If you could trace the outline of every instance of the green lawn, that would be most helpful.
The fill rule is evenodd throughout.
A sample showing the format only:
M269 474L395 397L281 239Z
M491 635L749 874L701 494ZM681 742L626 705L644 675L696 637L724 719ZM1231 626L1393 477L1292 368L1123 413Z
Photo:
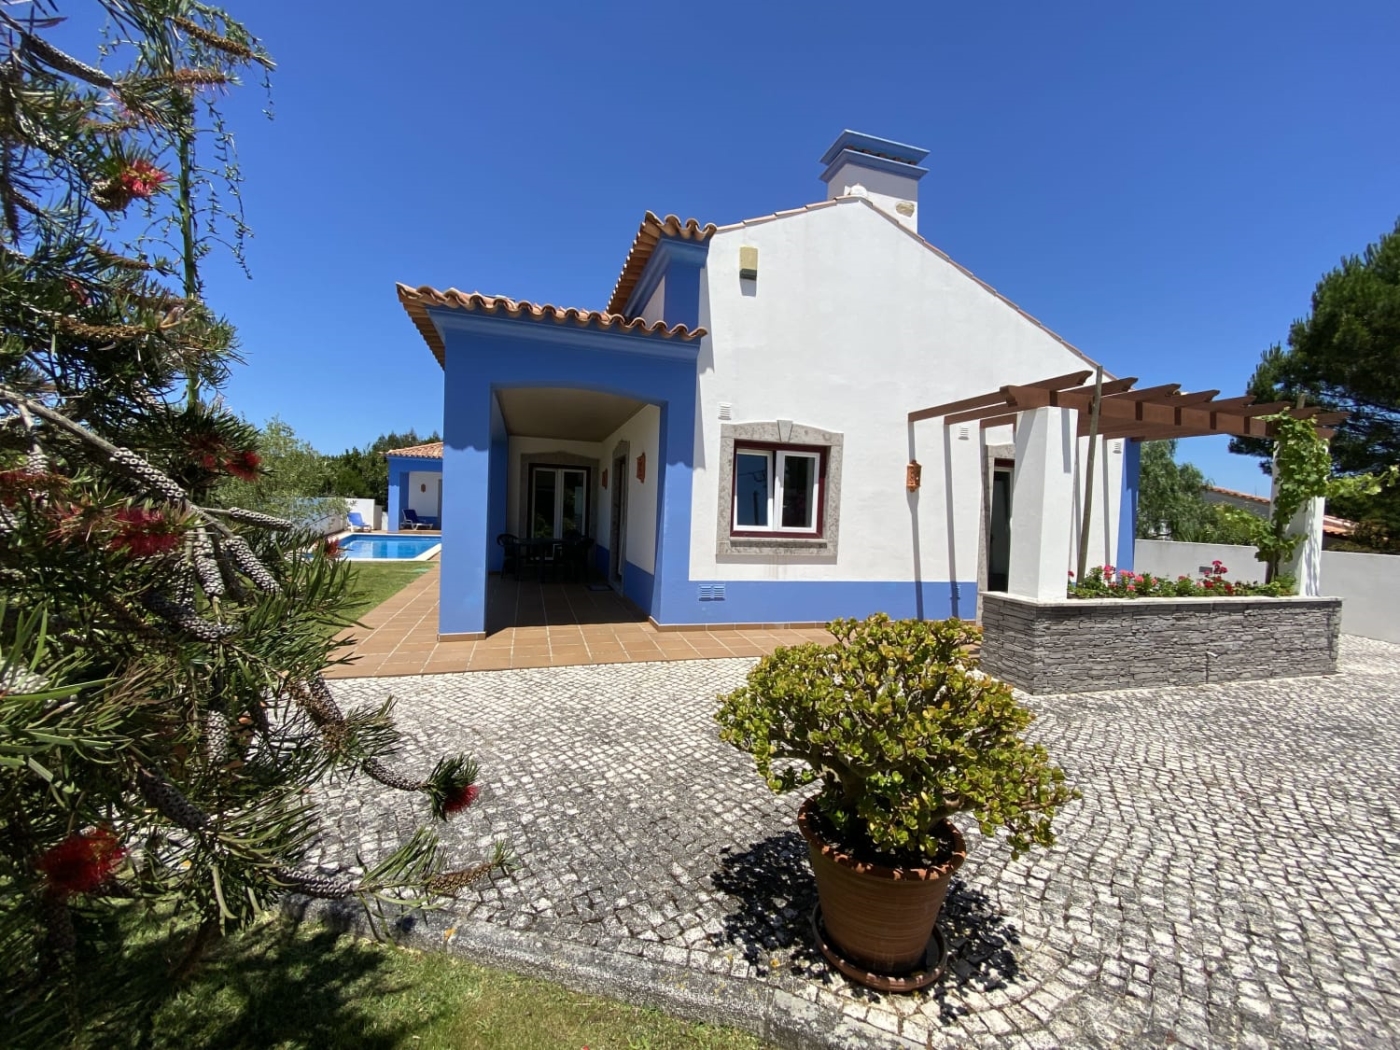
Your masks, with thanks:
M357 592L358 599L350 611L352 616L359 617L383 602L423 574L436 566L437 562L356 562L351 565L353 591Z
M547 982L483 968L444 954L414 952L308 924L299 925L270 919L214 947L192 979L174 988L165 977L174 948L161 937L140 940L101 984L110 992L91 995L81 1004L86 1027L73 1046L87 1050L144 1046L184 1050L191 1047L286 1048L452 1048L456 1050L679 1050L761 1050L767 1045L746 1033L682 1021L654 1011L572 992Z

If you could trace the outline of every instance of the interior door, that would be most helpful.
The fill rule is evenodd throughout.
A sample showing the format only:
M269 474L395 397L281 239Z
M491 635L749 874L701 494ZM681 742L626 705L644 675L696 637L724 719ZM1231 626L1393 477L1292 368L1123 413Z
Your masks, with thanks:
M987 590L1005 592L1008 587L1010 547L1011 497L1012 469L999 467L994 470L992 480L992 504L989 519Z
M556 537L556 523L560 512L559 471L554 468L533 467L531 471L531 485L530 518L528 534L529 538L546 539Z

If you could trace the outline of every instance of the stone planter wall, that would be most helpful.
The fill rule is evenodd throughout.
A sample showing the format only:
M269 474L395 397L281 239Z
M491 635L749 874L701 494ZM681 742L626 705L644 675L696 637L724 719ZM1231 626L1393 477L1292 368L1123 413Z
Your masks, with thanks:
M1340 598L1112 599L1041 602L999 593L983 594L982 665L987 672L1031 693L1079 692L1335 673L1338 657L1342 602Z

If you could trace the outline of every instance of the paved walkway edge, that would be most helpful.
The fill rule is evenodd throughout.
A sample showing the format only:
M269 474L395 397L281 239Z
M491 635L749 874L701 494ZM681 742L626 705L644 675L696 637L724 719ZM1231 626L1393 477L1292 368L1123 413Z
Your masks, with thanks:
M389 932L394 944L423 951L449 951L477 964L552 981L574 991L603 996L635 1005L655 1008L681 1019L728 1026L752 1033L783 1050L881 1050L922 1045L780 990L723 974L701 974L689 969L632 955L561 942L489 924L452 921L446 913L414 911L395 923ZM374 936L358 903L314 901L293 897L283 909L298 921L319 921L364 937Z

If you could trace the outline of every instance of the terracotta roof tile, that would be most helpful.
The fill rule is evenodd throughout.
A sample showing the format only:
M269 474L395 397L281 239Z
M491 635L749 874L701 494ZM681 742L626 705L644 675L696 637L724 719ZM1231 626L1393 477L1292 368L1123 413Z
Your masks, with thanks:
M462 292L455 289L440 291L425 285L416 289L398 283L397 292L400 301L439 362L443 365L445 349L440 336L428 315L428 307L443 307L543 322L548 321L561 325L566 324L690 341L704 336L707 330L679 325L669 328L661 321L648 324L640 319L629 320L619 314L513 300L507 297Z
M439 459L443 457L444 442L438 441L403 448L388 450L382 453L385 457L396 456Z
M663 219L647 210L634 240L607 306L607 312L619 314L625 309L627 301L641 276L651 255L662 236L672 236L687 240L706 241L718 228L713 224L700 225L694 218L682 221L676 215L668 215Z

